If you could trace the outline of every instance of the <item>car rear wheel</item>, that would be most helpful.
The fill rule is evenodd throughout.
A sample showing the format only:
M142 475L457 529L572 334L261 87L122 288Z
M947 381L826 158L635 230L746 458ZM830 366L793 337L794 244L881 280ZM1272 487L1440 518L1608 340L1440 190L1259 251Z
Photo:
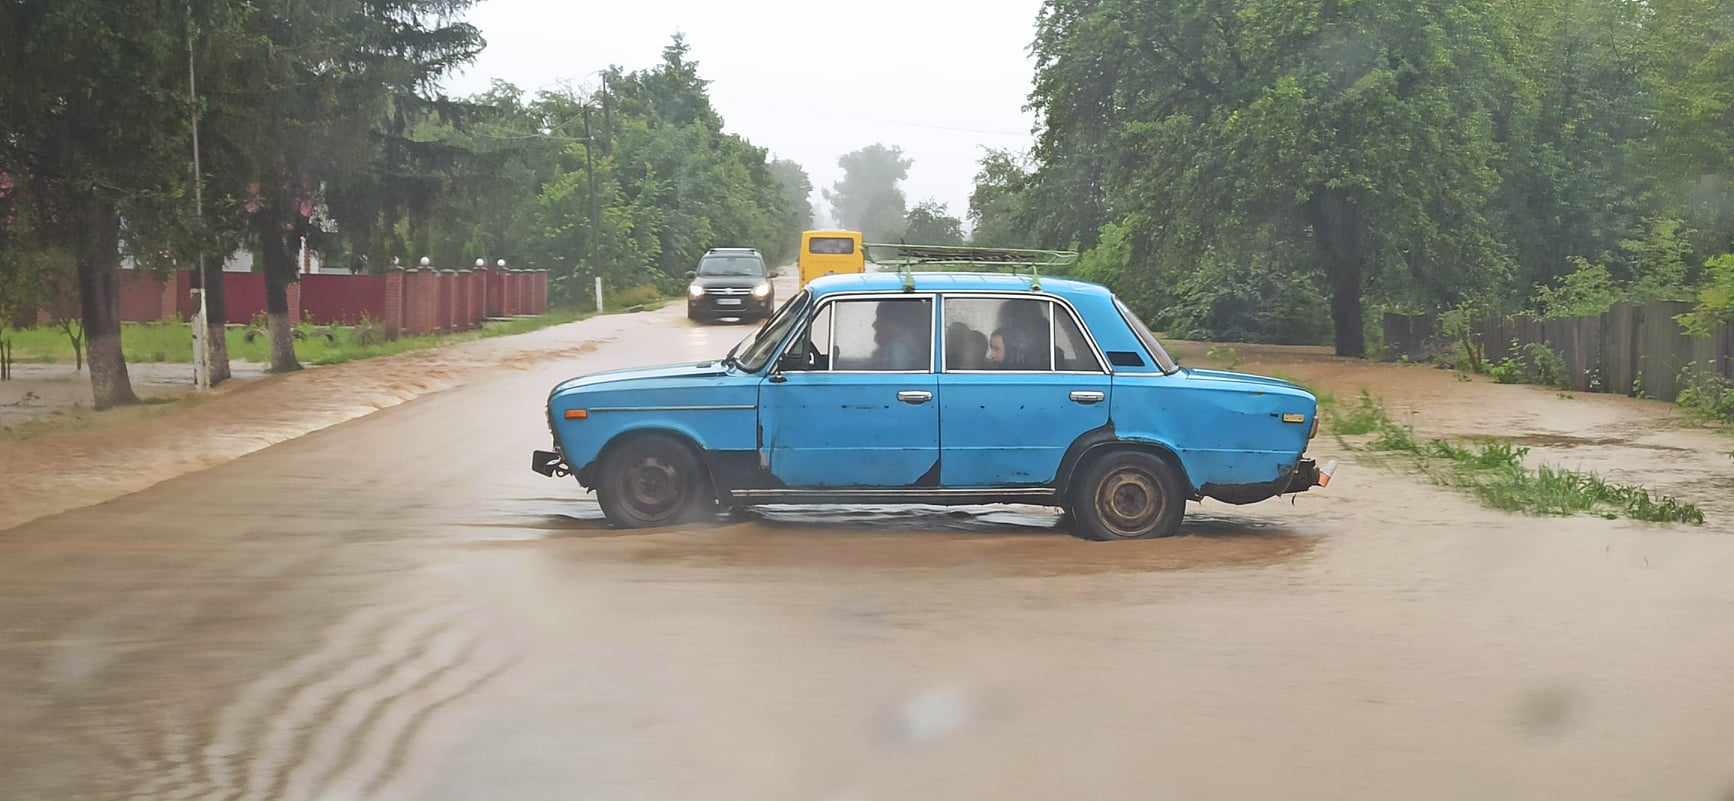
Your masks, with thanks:
M644 528L670 525L695 519L715 505L702 464L690 448L674 438L659 434L647 434L633 439L611 450L602 465L603 476L597 498L607 519L621 528Z
M1139 451L1115 451L1091 460L1080 472L1071 489L1070 510L1073 520L1073 531L1082 538L1101 541L1166 537L1177 533L1184 510L1184 498L1178 473L1167 461L1151 453Z

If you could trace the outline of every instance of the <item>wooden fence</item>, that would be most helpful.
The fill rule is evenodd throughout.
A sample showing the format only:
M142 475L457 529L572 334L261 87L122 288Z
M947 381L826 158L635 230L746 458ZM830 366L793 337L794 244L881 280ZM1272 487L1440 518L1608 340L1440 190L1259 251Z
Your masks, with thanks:
M1526 317L1494 317L1481 321L1474 334L1489 361L1509 358L1531 343L1541 343L1559 355L1566 366L1566 380L1574 390L1634 394L1640 388L1646 397L1672 401L1678 396L1680 372L1689 365L1734 381L1734 324L1719 325L1708 338L1687 335L1675 318L1692 308L1684 302L1654 302L1645 304L1617 304L1606 313L1596 316L1549 320ZM1381 320L1388 353L1416 360L1451 349L1454 344L1444 340L1436 318L1429 316L1388 314Z

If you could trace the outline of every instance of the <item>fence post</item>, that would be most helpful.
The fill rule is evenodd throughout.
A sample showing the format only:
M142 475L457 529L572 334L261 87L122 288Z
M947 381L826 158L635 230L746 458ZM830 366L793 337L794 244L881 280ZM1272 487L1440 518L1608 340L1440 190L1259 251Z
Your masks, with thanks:
M394 340L398 338L403 328L404 306L404 274L401 270L393 269L385 275L384 309L382 322L386 338Z
M604 312L603 292L603 280L601 276L596 276L594 282L596 311L599 315Z

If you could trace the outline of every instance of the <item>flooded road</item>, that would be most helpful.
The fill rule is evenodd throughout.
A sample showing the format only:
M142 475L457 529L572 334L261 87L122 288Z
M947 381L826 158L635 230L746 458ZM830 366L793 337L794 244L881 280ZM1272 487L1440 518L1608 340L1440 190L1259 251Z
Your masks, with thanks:
M1096 544L1070 538L1044 509L770 509L753 518L644 533L612 531L577 485L530 474L526 452L547 442L541 409L549 385L575 372L718 355L750 328L689 326L677 308L613 321L619 331L573 347L568 354L454 379L450 388L105 502L0 532L0 798L538 798L1213 797L1396 798L1526 797L1728 799L1734 790L1725 734L1734 723L1734 518L1717 492L1693 491L1711 522L1702 528L1504 515L1318 440L1320 455L1346 462L1329 491L1246 507L1192 506L1179 539ZM1604 438L1609 424L1649 425L1669 412L1620 399L1558 399L1528 388L1463 385L1477 403L1452 406L1450 385L1296 352L1280 372L1324 382L1344 398L1368 384L1393 404L1447 409L1425 418L1442 432ZM1619 444L1546 445L1590 462L1657 440L1686 449L1659 461L1674 489L1727 480L1729 463L1692 467L1715 436L1677 427L1628 431Z

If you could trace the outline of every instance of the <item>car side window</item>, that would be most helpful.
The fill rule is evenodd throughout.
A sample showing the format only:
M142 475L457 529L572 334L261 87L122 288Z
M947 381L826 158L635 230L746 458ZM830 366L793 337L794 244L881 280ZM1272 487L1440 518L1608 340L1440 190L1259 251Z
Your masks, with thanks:
M945 299L946 371L1048 371L1054 368L1055 350L1050 319L1053 304L1042 298L1016 299L962 297Z
M927 298L889 298L868 300L840 300L829 304L832 319L830 349L830 369L840 371L926 372L932 369L932 300Z
M1087 339L1072 315L1065 310L1056 307L1054 319L1055 343L1055 369L1060 371L1079 372L1103 372L1100 364L1093 352Z

